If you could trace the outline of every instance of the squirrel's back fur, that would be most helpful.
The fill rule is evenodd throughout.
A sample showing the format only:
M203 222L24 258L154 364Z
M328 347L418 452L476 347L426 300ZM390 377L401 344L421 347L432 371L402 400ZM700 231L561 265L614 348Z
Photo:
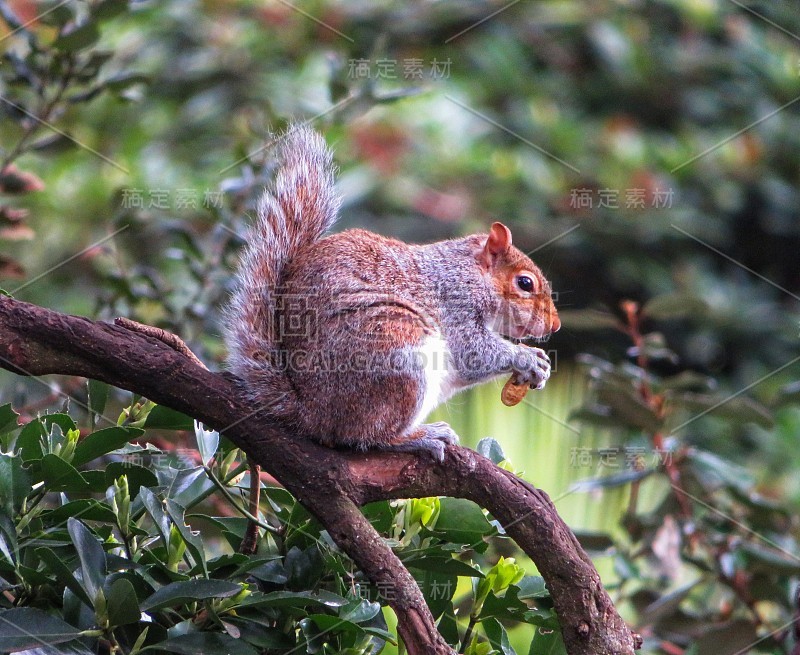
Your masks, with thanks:
M331 153L321 136L308 127L295 125L279 138L276 175L273 184L266 191L259 205L256 219L247 236L238 271L236 286L226 313L226 340L228 348L228 366L233 373L244 380L250 390L259 390L259 396L272 398L271 411L281 415L290 410L292 392L285 375L278 364L277 339L275 322L277 289L287 265L303 247L316 242L336 221L340 200L334 189L334 170Z

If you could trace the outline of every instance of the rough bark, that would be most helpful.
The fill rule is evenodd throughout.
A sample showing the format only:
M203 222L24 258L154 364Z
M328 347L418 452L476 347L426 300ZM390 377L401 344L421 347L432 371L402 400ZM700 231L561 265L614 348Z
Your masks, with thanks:
M449 654L453 652L440 637L420 591L412 577L358 509L361 504L380 499L444 495L467 498L488 509L532 559L547 583L557 611L569 655L631 655L641 640L622 621L603 588L596 570L568 527L562 522L548 496L467 448L448 447L443 464L405 453L355 453L331 450L294 437L269 417L268 410L248 404L234 377L205 370L159 340L114 325L66 315L0 296L0 366L22 375L67 374L96 379L132 391L191 416L225 434L299 499L378 588L393 590L387 601L398 616L398 630L411 655Z

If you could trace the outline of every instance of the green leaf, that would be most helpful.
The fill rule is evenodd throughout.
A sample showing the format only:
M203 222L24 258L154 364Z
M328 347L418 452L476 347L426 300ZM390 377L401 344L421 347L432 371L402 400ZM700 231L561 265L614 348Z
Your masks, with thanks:
M31 481L29 473L22 465L22 460L21 456L0 453L0 506L9 517L13 517L20 509L26 497L31 491Z
M283 565L282 560L274 560L259 565L249 571L249 574L258 579L267 582L275 584L284 585L288 580L288 576Z
M676 612L683 601L699 583L699 580L695 580L674 590L651 603L642 611L639 617L639 625L649 625L657 622L672 615Z
M747 570L753 572L762 572L774 574L782 578L786 578L797 575L800 571L800 555L784 552L753 542L743 542L736 551L743 554L747 565Z
M139 494L145 509L152 519L165 547L169 544L170 526L170 522L169 518L164 511L164 507L156 495L148 488L142 487Z
M476 577L481 578L485 576L480 570L466 563L449 556L429 556L416 559L402 561L407 567L425 571L438 571L444 573L454 574L463 577Z
M91 7L91 14L95 19L102 20L109 19L125 12L128 8L128 0L103 0Z
M752 399L745 396L729 397L690 393L670 395L670 409L695 412L695 417L706 414L739 422L752 422L766 429L772 428L774 424L774 418L771 411L763 405Z
M487 458L495 464L498 464L506 459L501 446L494 438L487 437L480 440L476 448L477 452Z
M0 651L7 652L13 652L28 649L37 649L45 645L57 644L72 640L80 636L80 631L62 620L41 610L33 608L15 608L0 612Z
M677 366L679 359L678 355L668 347L665 336L657 331L643 335L641 347L631 347L628 351L629 356L636 357L643 353L650 361L665 361Z
M325 635L340 633L360 634L364 634L364 629L350 621L326 614L313 614L300 622L311 621Z
M599 489L612 488L629 484L632 482L640 480L653 474L655 469L645 469L641 470L629 469L610 475L589 479L576 481L571 487L571 491L580 492L587 492Z
M619 384L607 379L598 382L596 393L598 402L611 408L613 414L619 417L631 428L637 428L652 434L662 428L662 422L651 407L639 396L637 391L632 386Z
M365 599L358 599L357 601L341 608L338 615L339 619L345 620L356 624L369 621L373 618L380 612L381 608L380 604L375 602L371 602Z
M90 412L96 416L101 416L105 408L109 394L110 387L106 383L95 380L89 379L88 384L88 404Z
M73 7L66 3L49 0L41 4L39 11L41 14L39 18L45 24L55 26L61 26L74 19L75 13Z
M435 619L441 616L451 602L455 593L459 578L454 574L432 571L412 572ZM381 597L380 600L390 600L394 590L378 588L378 592Z
M93 533L77 519L70 517L67 522L67 528L78 555L81 565L82 584L93 603L98 593L103 587L107 571L106 556L102 546Z
M181 635L144 648L139 652L158 651L180 655L258 655L258 651L254 648L241 640L233 638L226 634L215 632L195 632L189 634Z
M497 619L491 618L482 621L481 624L486 635L493 648L497 650L503 655L516 655L516 651L512 647L509 640L507 632Z
M181 505L170 499L166 499L165 504L166 512L173 521L185 543L187 548L192 556L195 565L199 565L202 567L205 577L208 577L208 573L205 554L202 537L199 532L194 533L185 521L185 510Z
M377 531L382 533L388 532L391 528L395 512L388 501L377 501L361 507L364 515L372 524ZM274 488L268 488L267 496L273 501L275 497ZM287 502L294 502L294 498L287 498ZM272 508L275 509L274 503Z
M594 403L590 403L579 408L571 412L568 417L568 421L578 421L590 425L600 427L623 428L628 428L629 426L623 418L616 415L609 406Z
M85 58L75 75L75 79L83 83L88 83L93 81L97 76L101 68L112 59L114 55L114 51L99 50L95 49ZM98 382L99 385L104 385L106 383Z
M115 450L144 434L144 430L137 428L116 426L95 431L80 441L75 448L75 453L72 463L77 467Z
M290 652L292 648L296 646L296 642L294 638L294 633L290 636L277 627L265 627L260 621L238 616L226 616L225 621L236 626L240 631L242 641L262 649L267 653L283 653Z
M303 618L299 623L303 639L305 640L304 646L308 655L315 655L321 652L325 645L324 635L316 623L308 618Z
M712 627L703 634L694 644L693 651L694 655L732 655L749 652L753 646L759 642L759 637L756 628L751 621L743 618Z
M147 75L139 73L121 73L108 78L103 81L103 86L116 93L120 93L137 84L144 84L148 83L150 79ZM173 410L169 410L176 414L180 414ZM174 428L177 429L192 429L190 428Z
M612 549L615 545L613 540L607 533L580 531L575 529L574 534L580 544L585 550L601 553Z
M495 529L489 522L480 507L471 501L447 497L440 499L440 512L434 532L446 540L464 544L472 544L481 542L483 537L493 533Z
M111 462L105 469L105 482L107 487L122 475L127 475L131 499L134 499L138 494L141 487L154 487L158 485L158 481L157 476L149 469L126 461L124 462Z
M501 619L505 621L522 621L531 622L528 618L529 610L528 606L520 600L518 595L519 589L516 585L511 585L502 596L497 596L493 593L489 593L488 596L484 596L483 605L479 608L481 620L492 618Z
M75 640L59 644L56 652L50 648L25 651L22 655L96 655L96 651L93 651L88 648L79 640Z
M124 578L117 578L112 584L107 596L107 609L109 621L112 628L118 626L138 622L141 617L141 612L139 607L135 590L130 581Z
M522 600L529 599L536 599L549 598L550 594L546 587L544 579L540 576L526 576L515 585L518 588L517 597Z
M16 443L16 448L20 450L23 462L43 458L42 442L47 440L54 425L58 425L63 433L76 429L75 421L68 414L54 413L33 420L26 424L22 429Z
M62 31L52 44L54 48L68 52L76 52L94 45L98 40L100 35L96 23L92 21L87 21L81 24Z
M64 563L62 559L52 549L45 547L35 548L35 554L44 563L46 567L56 578L59 582L69 589L88 607L93 608L93 601L75 577L70 569Z
M13 409L11 403L9 403L4 405L0 406L0 434L4 434L8 432L12 431L18 427L18 420L19 416Z
M620 321L613 315L609 313L590 309L583 309L579 310L559 310L558 314L562 324L566 329L577 331L587 331L603 329L615 329L621 327Z
M687 316L696 317L703 314L707 307L703 300L695 296L687 294L672 293L659 296L653 298L644 305L641 311L643 315L656 320L664 320L682 318Z
M194 431L194 420L190 417L162 405L156 405L149 413L145 421L144 428L149 429L179 430Z
M713 378L691 371L686 370L676 375L665 378L660 381L659 386L662 390L681 391L712 391L716 388L717 384Z
M195 438L201 457L203 464L207 466L209 462L214 456L219 446L220 436L216 431L210 430L206 430L199 422L195 422L194 427Z
M561 633L558 629L547 629L539 627L537 628L529 650L528 655L568 655L565 647Z
M514 558L506 558L501 556L498 561L475 586L473 613L478 612L481 618L496 616L509 619L514 619L516 615L524 613L528 608L516 595L519 589L516 584L524 579L524 570L516 564Z
M0 555L10 565L11 569L17 568L18 544L16 527L14 522L6 512L0 509Z
M297 592L285 591L270 592L266 594L254 593L242 600L242 606L251 607L287 607L302 608L312 605L319 605L331 608L337 608L348 604L348 600L340 595L324 590L320 590L316 592L304 591Z
M800 381L796 381L783 386L778 392L775 404L776 407L781 407L787 405L791 405L800 403Z
M20 578L24 580L28 584L32 586L40 586L52 584L52 580L47 575L40 571L35 570L22 564L18 564L17 570Z
M30 143L28 147L31 151L50 156L62 153L75 148L76 144L72 139L65 135L61 134L50 134ZM73 101L71 97L69 101Z
M712 453L695 448L691 448L688 452L687 460L689 467L703 485L709 489L713 489L722 485L737 489L748 494L754 483L753 477L746 469Z
M46 454L41 461L41 475L44 482L49 491L80 492L85 492L90 490L90 485L88 480L70 464L54 454Z
M459 643L460 638L455 610L451 601L447 606L443 612L437 626L440 633L448 644L454 645Z
M176 471L173 468L174 476L169 484L165 497L185 507L191 503L199 496L203 494L210 489L214 489L214 485L209 478L204 467L198 465L197 467L180 469Z
M196 579L171 583L158 590L142 602L141 607L142 611L152 611L170 607L177 607L190 602L215 598L230 598L242 591L242 586L229 581L208 579Z

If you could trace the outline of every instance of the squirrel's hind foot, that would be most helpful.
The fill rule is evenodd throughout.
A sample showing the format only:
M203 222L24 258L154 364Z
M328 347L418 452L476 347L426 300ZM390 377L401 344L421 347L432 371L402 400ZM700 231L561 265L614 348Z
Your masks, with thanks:
M459 437L451 427L445 422L436 422L429 424L425 424L418 427L411 433L398 437L388 444L381 446L382 450L405 452L426 452L436 461L440 463L444 460L445 449L447 445L458 445Z

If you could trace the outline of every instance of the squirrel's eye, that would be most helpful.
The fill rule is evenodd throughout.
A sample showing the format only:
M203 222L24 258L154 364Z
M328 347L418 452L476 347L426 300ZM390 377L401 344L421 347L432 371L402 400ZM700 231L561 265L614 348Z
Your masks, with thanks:
M517 285L523 292L531 292L534 287L534 283L531 277L525 275L521 275L516 278Z

